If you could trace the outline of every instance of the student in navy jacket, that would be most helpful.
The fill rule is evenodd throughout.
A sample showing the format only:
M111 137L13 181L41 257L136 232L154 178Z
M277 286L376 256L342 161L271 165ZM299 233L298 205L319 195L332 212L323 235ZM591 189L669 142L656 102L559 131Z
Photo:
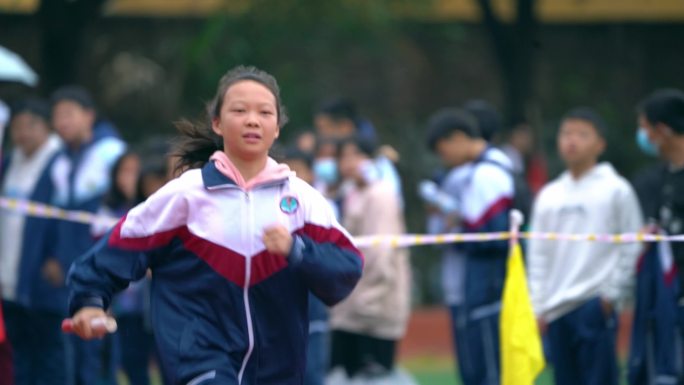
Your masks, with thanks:
M680 242L661 242L650 247L647 253L641 258L637 271L636 305L629 365L629 383L634 385L641 384L665 384L682 383L684 362L681 349L684 332L684 245ZM637 143L642 151L649 155L659 157L665 164L651 170L651 177L640 176L642 181L648 181L646 214L665 234L676 235L684 232L684 147L684 91L673 89L663 89L653 92L637 106L638 119Z
M55 188L52 203L60 208L94 213L98 211L109 188L110 181L108 177L115 162L125 150L125 144L117 136L111 124L97 120L94 102L86 90L75 86L68 86L57 90L52 94L53 114L53 126L64 142L64 148L58 155L51 169L51 178ZM54 222L53 231L54 243L46 267L46 273L53 286L52 291L43 298L53 311L66 315L68 307L67 303L68 293L65 283L66 273L74 260L93 246L95 242L88 224L60 220ZM111 365L103 362L103 341L90 341L86 342L76 338L70 338L68 350L70 361L68 369L75 385L88 385L96 383L101 375L105 373L105 381L113 381L113 373L104 368Z
M658 385L677 384L682 372L681 363L681 337L677 331L677 312L676 301L678 282L671 254L666 244L657 243L648 245L646 250L637 263L635 306L628 364L628 384L633 385Z
M47 251L52 241L49 235L49 220L10 211L0 211L0 282L8 336L14 350L16 384L63 384L65 380L63 354L64 348L60 331L61 314L53 312L45 303L45 296L49 295L52 287L43 272ZM14 105L10 126L10 134L14 148L3 165L0 182L0 193L3 197L49 203L53 192L49 171L61 144L57 136L51 132L49 121L50 109L46 102L36 99L29 99Z
M469 233L508 231L509 223L509 214L514 199L514 184L510 169L510 160L499 150L488 145L475 117L469 113L458 109L443 109L435 113L428 122L428 142L430 149L438 155L444 166L450 169L440 185L440 190L452 198L453 206L445 213L451 226ZM469 243L454 245L449 260L445 262L445 275L448 281L443 284L450 290L445 294L451 301L450 307L459 368L463 383L469 385L496 384L499 380L499 318L508 245L504 240L493 242Z
M267 155L286 120L276 81L271 75L252 67L237 67L222 77L209 113L210 127L182 123L179 127L186 137L177 150L182 167L192 168L178 178L169 182L145 202L131 210L99 244L73 265L69 277L71 292L70 308L75 333L84 338L101 337L106 331L92 322L103 317L113 295L144 275L149 267L152 271L152 321L163 370L173 384L242 384L277 385L302 384L308 331L307 297L310 291L329 306L347 297L360 278L363 260L347 233L336 221L325 199L314 189Z

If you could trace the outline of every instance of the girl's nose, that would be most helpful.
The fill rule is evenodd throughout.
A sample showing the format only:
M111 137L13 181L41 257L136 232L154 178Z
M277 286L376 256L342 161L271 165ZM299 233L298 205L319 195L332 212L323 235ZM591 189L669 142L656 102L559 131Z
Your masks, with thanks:
M258 127L259 125L259 121L257 117L257 113L255 112L249 112L247 116L247 125L251 127Z

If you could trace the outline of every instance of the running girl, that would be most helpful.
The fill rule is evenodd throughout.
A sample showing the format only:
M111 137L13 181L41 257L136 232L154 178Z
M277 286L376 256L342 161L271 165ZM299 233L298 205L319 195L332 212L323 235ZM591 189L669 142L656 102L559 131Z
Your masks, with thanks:
M220 81L209 111L210 125L198 126L186 122L179 125L183 138L176 149L180 167L192 168L168 183L145 202L131 210L96 247L72 266L69 277L73 331L84 339L99 338L106 332L92 321L104 317L112 295L143 276L149 267L152 271L152 322L164 372L173 384L234 384L285 385L302 383L307 333L307 293L311 291L328 305L333 305L347 296L360 278L363 260L346 231L337 223L327 202L320 194L293 174L288 167L268 158L268 152L287 119L281 103L277 82L272 76L255 68L241 66L229 71Z

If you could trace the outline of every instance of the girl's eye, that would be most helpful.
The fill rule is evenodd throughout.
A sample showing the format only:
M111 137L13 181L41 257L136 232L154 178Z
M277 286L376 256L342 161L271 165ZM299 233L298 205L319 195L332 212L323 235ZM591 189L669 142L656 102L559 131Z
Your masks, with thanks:
M264 115L271 115L274 114L270 111L262 111L261 113Z
M245 112L245 109L243 108L235 108L231 110L234 112L239 113Z

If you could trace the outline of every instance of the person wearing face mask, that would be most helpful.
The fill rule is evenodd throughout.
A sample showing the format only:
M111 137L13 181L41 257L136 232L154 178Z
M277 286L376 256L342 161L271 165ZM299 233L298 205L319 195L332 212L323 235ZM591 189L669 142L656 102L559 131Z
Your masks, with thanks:
M665 161L666 165L662 178L662 185L655 210L646 215L655 219L660 226L670 234L680 234L684 232L684 91L667 89L656 91L640 103L638 107L638 121L637 142L639 146L645 153L659 157ZM680 280L684 275L684 244L672 244L675 261L679 268ZM684 297L684 289L679 297Z
M684 274L684 244L677 242L661 242L649 248L637 265L636 305L630 353L629 383L633 385L654 383L658 384L681 383L683 359L680 349L684 327L684 292L681 285ZM639 184L645 186L644 215L658 231L671 235L684 233L684 91L672 89L657 90L643 100L637 107L638 120L637 143L642 152L661 159L664 164L658 165L639 175Z
M336 159L335 160L336 143L335 139L325 138L317 136L313 152L313 161L312 170L314 174L317 189L324 191L326 187L334 186L338 180L338 173Z
M378 140L375 128L371 122L359 114L355 104L350 100L343 98L338 98L327 101L321 105L314 117L314 123L319 140L326 142L335 142L356 136L370 143L377 144ZM372 156L379 176L390 185L398 198L403 207L403 194L400 176L395 165L399 162L399 153L389 145L381 145ZM329 171L332 176L332 163L329 157L323 162L316 162L315 167Z
M330 324L332 331L331 373L328 384L342 384L352 381L369 384L379 381L396 384L411 383L409 379L395 368L397 342L404 336L410 312L410 267L407 249L394 249L388 245L360 248L366 258L365 271L357 287L347 299L331 309ZM342 141L338 147L338 161L340 176L351 183L343 205L343 223L353 236L385 235L402 234L405 230L404 220L400 204L391 187L379 177L372 158L375 148L367 139L353 137Z

